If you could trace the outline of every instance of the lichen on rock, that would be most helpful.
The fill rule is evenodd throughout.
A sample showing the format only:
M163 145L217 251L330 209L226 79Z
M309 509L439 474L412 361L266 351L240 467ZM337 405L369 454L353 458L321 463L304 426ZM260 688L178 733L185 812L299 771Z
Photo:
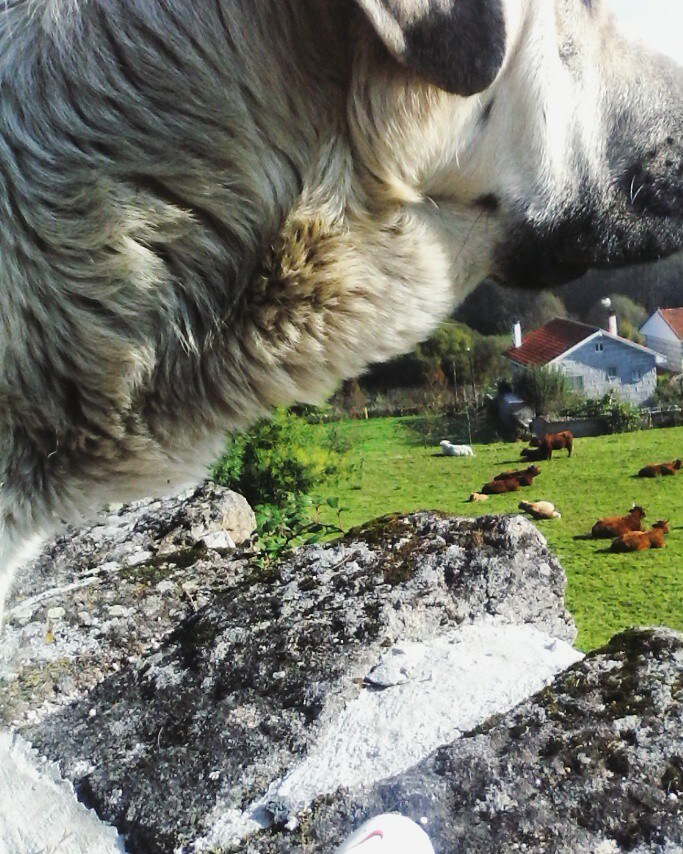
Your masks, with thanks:
M243 851L248 852L329 851L371 814L396 809L426 821L437 851L656 851L681 842L678 802L683 782L681 733L681 637L665 631L627 633L582 661L571 645L577 631L564 606L565 573L532 523L518 516L457 519L433 512L386 517L350 532L339 541L298 549L265 575L245 552L225 550L224 494L215 487L204 487L175 499L114 510L102 523L52 542L27 571L15 596L0 652L0 712L42 755L56 762L81 800L122 833L129 852Z
M519 851L589 854L596 852L671 852L683 850L683 706L680 687L683 674L683 635L664 629L634 629L621 634L559 675L549 687L461 739L441 748L406 773L365 789L338 793L335 798L317 801L306 816L305 829L307 845L339 844L352 826L399 803L402 811L415 818L428 817L428 830L436 851L500 852ZM301 851L301 841L293 833L284 845L281 838L246 847L245 852L264 854Z

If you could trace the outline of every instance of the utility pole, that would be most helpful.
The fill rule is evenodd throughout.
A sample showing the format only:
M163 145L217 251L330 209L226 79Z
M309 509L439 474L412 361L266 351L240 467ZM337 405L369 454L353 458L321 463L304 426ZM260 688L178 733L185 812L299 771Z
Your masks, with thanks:
M453 398L454 400L454 408L457 409L457 380L456 363L454 358L452 361L453 380L454 394Z
M467 347L467 352L469 360L470 371L470 375L474 405L476 406L476 387L474 377L472 352L470 347Z

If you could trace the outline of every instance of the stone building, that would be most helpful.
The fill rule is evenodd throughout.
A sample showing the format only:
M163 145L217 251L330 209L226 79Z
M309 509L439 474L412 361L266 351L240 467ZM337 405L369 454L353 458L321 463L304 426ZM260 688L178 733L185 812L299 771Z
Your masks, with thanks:
M546 367L562 372L567 376L573 389L589 398L598 398L612 392L622 399L638 405L648 403L656 388L657 367L664 367L665 358L652 350L617 335L616 317L609 320L611 331L571 320L556 318L531 332L523 338L519 324L515 324L514 345L506 354L513 366L513 373L522 369Z

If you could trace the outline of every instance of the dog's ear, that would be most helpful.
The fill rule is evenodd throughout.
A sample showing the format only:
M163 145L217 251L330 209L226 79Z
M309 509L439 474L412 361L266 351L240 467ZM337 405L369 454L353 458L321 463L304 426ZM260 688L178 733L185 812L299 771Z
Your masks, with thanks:
M357 0L379 36L397 60L432 83L451 93L467 96L483 91L493 82L503 62L506 49L506 27L503 0Z

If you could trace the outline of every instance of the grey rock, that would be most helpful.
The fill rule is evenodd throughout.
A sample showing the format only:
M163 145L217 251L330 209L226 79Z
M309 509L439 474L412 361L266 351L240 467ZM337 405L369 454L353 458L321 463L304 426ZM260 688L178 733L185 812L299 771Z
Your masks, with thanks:
M517 851L586 854L617 852L683 852L683 635L666 629L635 629L622 634L563 673L546 690L456 742L440 749L406 773L364 790L343 793L318 801L302 819L297 833L282 832L250 842L241 850L255 854L331 850L369 816L398 809L418 821L424 816L437 854Z
M88 528L69 530L46 545L39 555L22 569L8 604L7 623L0 644L0 723L10 724L49 713L53 707L75 700L95 684L157 644L182 621L229 587L240 561L226 561L207 549L206 538L217 537L223 547L236 538L243 541L254 528L254 515L243 497L207 482L175 497L143 501L109 510L107 515Z
M208 506L211 512L207 515L205 511L196 523L199 527L203 526L204 533L225 532L236 545L242 545L249 540L256 528L256 522L253 510L243 496L228 490L221 490L219 500L211 502ZM221 488L213 486L214 491Z
M123 832L130 854L230 850L253 854L330 851L369 816L395 809L425 822L438 854L516 851L597 854L683 851L683 636L665 629L631 630L562 672L544 691L527 690L495 718L440 739L400 770L301 802L285 784L304 768L352 706L396 695L400 704L417 683L433 681L437 654L448 652L482 691L488 626L515 642L516 632L535 633L538 657L575 638L575 626L563 606L565 575L533 524L518 516L461 520L424 513L380 519L334 543L302 549L265 572L251 563L247 552L225 553L221 491L204 487L173 502L149 502L112 512L104 523L51 543L24 576L0 650L0 715L49 760L55 761L82 801ZM479 661L463 662L456 637L469 632L480 638ZM215 837L233 841L212 845L208 829L237 829Z
M370 815L397 809L425 823L438 854L461 852L677 852L683 850L683 636L667 630L632 630L565 671L547 688L459 738L460 732L395 776L330 792L303 805L278 786L314 755L320 741L365 691L383 697L429 679L434 664L419 642L448 643L453 630L484 632L487 625L546 632L540 650L575 638L575 628L563 605L565 575L534 526L518 516L458 520L425 513L381 519L333 544L304 548L265 573L250 563L248 553L228 555L207 547L220 511L206 510L202 492L188 496L172 511L144 504L112 514L105 524L66 537L48 547L25 578L0 650L0 713L72 782L81 800L124 833L129 852L206 851L207 829L220 824L245 828L235 845L209 848L257 854L330 851ZM154 558L135 561L145 551Z
M203 540L204 545L209 549L221 551L234 550L236 546L234 542L227 531L216 531L204 535Z
M351 533L341 542L301 549L266 575L246 560L227 560L214 551L193 554L194 564L170 568L169 577L145 576L145 567L127 568L125 578L134 586L146 577L145 606L136 610L136 620L156 611L160 599L192 580L192 599L206 592L209 602L181 623L188 610L179 608L175 629L165 640L148 631L128 658L123 618L112 621L90 601L85 610L102 618L107 648L117 648L119 670L98 684L79 685L71 706L50 708L36 719L25 711L16 719L24 736L45 755L57 761L84 801L125 834L130 851L161 852L189 850L214 819L216 807L239 814L248 804L258 801L273 783L305 756L321 731L357 696L364 677L394 643L438 638L457 627L479 623L524 624L572 642L576 629L563 604L565 575L534 526L520 517L488 517L464 521L419 512L408 517L389 517ZM264 806L264 820L291 819L291 812L274 804L270 811ZM118 583L106 606L128 602ZM41 703L41 695L25 690L27 710ZM52 646L65 649L60 636ZM265 845L269 832L257 839Z

